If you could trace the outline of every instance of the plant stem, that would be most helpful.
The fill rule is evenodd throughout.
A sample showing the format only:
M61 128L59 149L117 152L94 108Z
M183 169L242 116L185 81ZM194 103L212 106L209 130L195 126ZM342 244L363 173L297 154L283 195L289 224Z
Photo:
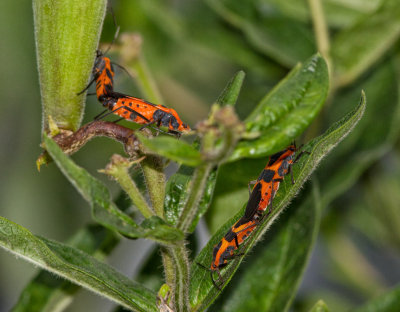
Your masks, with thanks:
M177 223L177 227L185 233L187 232L193 220L197 214L197 208L199 204L201 198L207 181L208 176L214 165L213 163L209 164L202 165L196 168L191 183L191 185L188 191L189 194L179 219Z
M131 178L128 171L134 162L128 160L117 154L112 156L111 161L107 166L105 170L99 170L99 171L108 175L115 179L119 183L122 188L128 195L131 199L134 204L146 219L154 215L155 215L154 211L151 209L137 187L135 183Z
M330 49L329 34L322 5L321 0L308 0L309 5L311 13L312 20L317 43L318 50L326 60L328 67L329 75L331 79L332 73L332 63L330 55Z
M164 269L165 277L166 284L168 284L171 288L174 284L175 280L175 272L172 258L170 254L166 248L162 247L161 250L162 260Z
M146 155L146 158L140 163L144 174L148 191L153 208L157 216L164 219L164 208L165 186L165 175L163 171L164 168L162 160L160 157L151 155Z
M190 270L187 250L186 250L185 246L185 242L182 242L176 246L169 248L173 263L175 272L175 283L174 294L175 310L179 312L185 312L189 311L189 280Z

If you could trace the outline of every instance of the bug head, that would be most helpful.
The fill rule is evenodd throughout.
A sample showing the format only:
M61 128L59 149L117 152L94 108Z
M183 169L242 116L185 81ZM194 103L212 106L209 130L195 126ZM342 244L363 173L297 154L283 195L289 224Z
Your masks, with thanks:
M184 132L190 131L191 129L187 124L183 123L181 123L179 127L179 131Z

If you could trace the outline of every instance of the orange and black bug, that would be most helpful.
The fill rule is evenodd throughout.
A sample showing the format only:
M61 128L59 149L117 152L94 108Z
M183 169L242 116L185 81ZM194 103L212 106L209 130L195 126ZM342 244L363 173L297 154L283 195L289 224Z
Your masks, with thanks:
M105 55L110 49L114 43L119 33L120 27L118 26L115 33L114 37L111 43L104 53L100 50L96 50L96 56L94 64L92 71L93 78L89 83L78 95L82 94L84 92L96 81L96 94L99 101L102 102L105 97L112 96L114 90L113 83L114 73L115 75L113 65L115 65L125 70L122 66L111 62L110 58L106 57ZM116 25L115 18L113 23Z
M264 214L265 210L269 207L268 215L271 211L272 207L272 201L276 193L278 192L280 184L286 175L290 173L292 184L294 184L294 181L292 167L300 158L305 153L309 153L306 151L302 151L296 155L296 152L302 148L296 148L295 142L283 150L270 156L269 160L267 164L256 181L249 182L255 184L253 188L253 193L256 188L260 188L261 198L256 211L251 211L249 206L249 210L246 209L245 215L252 216L258 218Z
M213 272L218 272L219 281L224 282L219 270L227 265L229 260L242 255L234 253L258 225L262 217L255 217L255 214L258 213L257 207L258 207L262 198L260 190L261 184L257 184L253 189L245 210L245 215L240 218L228 231L224 236L219 243L214 246L213 251L213 259L210 268L208 268L199 263L200 266L210 271L211 279L216 288L220 289L220 287L213 278Z
M133 97L123 94L114 92L112 96L103 99L103 105L110 110L106 115L96 117L101 118L111 113L115 114L126 120L147 126L155 124L158 127L163 126L168 128L169 132L177 134L181 132L190 131L190 127L182 121L175 110L161 105L157 105L138 98Z
M297 162L299 158L303 155L304 151L295 156L297 149L294 143L285 149L270 156L269 160L267 164L256 181L250 196L248 203L246 207L244 216L235 223L218 244L213 247L213 260L209 269L211 273L211 278L216 288L220 289L213 277L213 272L218 272L219 280L223 280L219 270L227 265L229 260L241 255L234 253L245 240L256 228L263 218L271 213L273 199L285 175L292 173L292 165ZM292 177L292 183L294 183L293 174ZM268 212L265 214L268 206Z

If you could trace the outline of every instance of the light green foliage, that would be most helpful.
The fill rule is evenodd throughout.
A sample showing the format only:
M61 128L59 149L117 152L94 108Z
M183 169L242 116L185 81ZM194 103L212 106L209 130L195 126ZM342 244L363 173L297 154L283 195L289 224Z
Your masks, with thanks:
M77 130L82 119L85 99L85 95L77 96L77 93L86 87L93 63L107 4L107 0L89 0L85 1L75 0L64 1L42 0L33 0L33 6L36 44L43 113L43 131L48 131L48 119L50 115L60 129Z
M54 279L53 275L47 271L41 270L36 276L25 288L22 292L18 301L11 311L16 312L39 312L54 311L66 306L73 300L75 294L82 287L62 279ZM99 225L89 225L75 234L68 242L70 246L78 249L98 259L104 259L114 248L118 244L120 240L114 233Z
M0 241L1 247L5 248L35 264L49 271L69 280L90 290L100 294L118 303L135 311L156 311L155 304L155 294L138 284L130 280L118 272L114 269L79 250L59 243L35 236L24 228L0 216Z
M174 138L167 136L161 136L150 139L141 134L137 134L137 136L146 149L148 153L158 154L175 161L181 164L192 166L199 166L202 162L201 154L195 149L184 141L178 141Z
M245 120L246 126L246 132L250 135L253 133L259 136L254 139L243 140L239 143L229 161L237 160L244 157L248 157L257 158L269 155L288 145L295 138L307 128L324 104L328 91L329 84L326 64L323 58L319 55L315 55L302 64L297 66L269 93L265 96L257 107Z

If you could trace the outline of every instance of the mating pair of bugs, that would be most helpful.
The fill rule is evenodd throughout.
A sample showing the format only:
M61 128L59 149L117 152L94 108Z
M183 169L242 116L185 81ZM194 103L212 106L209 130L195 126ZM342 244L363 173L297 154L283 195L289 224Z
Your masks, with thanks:
M85 89L78 93L78 95L83 93L96 81L96 94L98 99L107 109L94 118L97 119L103 118L110 114L115 114L121 117L116 122L123 119L147 126L153 125L167 127L169 133L180 135L180 133L190 131L190 127L182 121L177 113L174 109L168 108L162 105L154 104L147 101L114 91L114 71L113 64L123 68L117 64L111 62L109 58L103 55L108 52L119 33L119 26L115 35L113 41L105 53L97 49L94 66L92 72L93 78Z
M251 193L243 216L231 227L218 244L213 247L213 257L210 269L199 263L197 264L210 271L211 278L213 283L216 288L220 289L224 282L220 272L220 270L228 264L228 261L243 254L239 253L235 253L261 222L266 217L272 212L272 203L281 183L286 175L291 173L292 184L294 181L292 171L292 167L306 151L302 151L296 155L300 149L293 143L285 149L270 156L267 164L256 181L249 182L255 183ZM213 275L214 271L218 273L219 284L214 280Z

